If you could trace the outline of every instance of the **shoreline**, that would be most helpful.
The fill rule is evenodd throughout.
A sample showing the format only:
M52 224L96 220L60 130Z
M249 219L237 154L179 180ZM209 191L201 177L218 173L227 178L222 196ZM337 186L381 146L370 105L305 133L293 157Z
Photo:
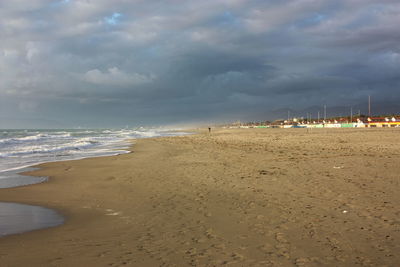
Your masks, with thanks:
M195 135L142 139L137 139L127 154L39 164L40 169L22 174L49 177L47 183L4 189L0 189L0 201L37 205L56 210L65 217L65 223L60 226L0 238L0 260L4 266L34 266L53 265L57 266L120 265L142 266L177 265L211 265L232 264L240 266L316 266L393 264L400 260L396 252L399 248L399 198L396 193L399 188L396 167L400 162L397 152L400 148L398 131L377 130L335 131L313 131L266 129L213 129L211 136L204 130ZM375 169L385 166L378 174Z

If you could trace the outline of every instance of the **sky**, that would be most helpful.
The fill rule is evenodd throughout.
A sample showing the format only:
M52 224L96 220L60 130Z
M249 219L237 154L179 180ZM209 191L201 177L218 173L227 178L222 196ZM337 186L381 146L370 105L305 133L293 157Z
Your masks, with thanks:
M396 0L204 0L51 0L3 0L0 4L0 128L120 127L146 125L167 125L191 123L210 123L265 120L286 118L288 109L295 116L306 116L306 112L315 116L326 104L328 115L349 115L351 110L368 113L368 95L372 101L372 113L400 113L400 2Z

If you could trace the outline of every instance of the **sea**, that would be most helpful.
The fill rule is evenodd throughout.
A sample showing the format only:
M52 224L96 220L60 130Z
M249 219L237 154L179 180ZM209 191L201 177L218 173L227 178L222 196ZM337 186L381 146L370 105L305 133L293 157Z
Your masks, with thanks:
M64 129L52 130L30 129L15 130L11 129L0 130L0 193L2 188L16 187L45 182L48 177L40 177L24 176L19 173L34 169L32 166L42 163L113 155L129 153L128 149L131 145L130 140L134 139L164 136L183 135L187 133L162 129L140 128L133 129ZM0 202L0 238L7 235L21 233L39 229L57 226L64 222L64 218L56 211L44 207L28 205L19 203Z
M128 153L127 149L131 144L129 140L134 139L185 134L174 131L163 129L157 129L140 127L132 129L59 129L55 130L41 129L6 129L0 130L0 188L5 188L26 185L45 181L47 177L28 177L19 175L18 173L32 169L31 166L41 163L59 161L114 155Z

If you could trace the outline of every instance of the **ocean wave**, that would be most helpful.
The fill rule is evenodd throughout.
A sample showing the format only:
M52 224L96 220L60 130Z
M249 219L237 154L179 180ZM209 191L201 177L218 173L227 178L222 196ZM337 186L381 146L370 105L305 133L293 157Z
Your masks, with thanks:
M160 136L160 133L159 133L155 131L133 131L131 132L135 135L134 137L138 136L139 137L145 137L149 138L152 137L156 137Z
M137 128L133 129L89 129L55 130L11 130L0 131L0 173L9 170L15 170L20 168L45 162L65 160L111 155L125 153L129 153L128 149L131 144L128 139L136 139L171 135L171 133L157 129L143 128Z
M36 134L38 135L33 135L21 137L17 137L11 138L2 139L0 140L0 144L5 144L18 143L22 142L33 141L45 138L49 135L45 134Z
M57 134L50 134L40 133L35 135L31 135L20 137L16 137L10 138L0 139L0 144L2 145L15 144L30 142L34 141L38 141L46 139L59 138L66 138L71 137L71 134L69 133Z
M87 140L87 138L83 138L70 143L55 145L38 145L26 146L22 147L18 150L13 151L9 152L0 152L0 157L12 157L28 155L33 154L42 154L60 152L74 151L84 149L96 145L98 142L91 140Z

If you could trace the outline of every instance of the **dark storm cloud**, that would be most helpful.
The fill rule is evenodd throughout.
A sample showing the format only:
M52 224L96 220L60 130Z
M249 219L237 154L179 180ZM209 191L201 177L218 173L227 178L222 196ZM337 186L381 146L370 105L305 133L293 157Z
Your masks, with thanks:
M370 94L376 102L389 98L394 102L400 98L397 92L400 85L400 58L399 43L400 5L397 1L349 0L333 1L311 0L286 1L244 0L171 1L41 0L0 1L0 113L0 127L14 126L16 121L44 121L43 126L55 125L74 126L117 126L129 124L164 124L182 122L240 119L265 119L279 116L274 110L291 108L301 110L324 104L340 106L361 105Z

